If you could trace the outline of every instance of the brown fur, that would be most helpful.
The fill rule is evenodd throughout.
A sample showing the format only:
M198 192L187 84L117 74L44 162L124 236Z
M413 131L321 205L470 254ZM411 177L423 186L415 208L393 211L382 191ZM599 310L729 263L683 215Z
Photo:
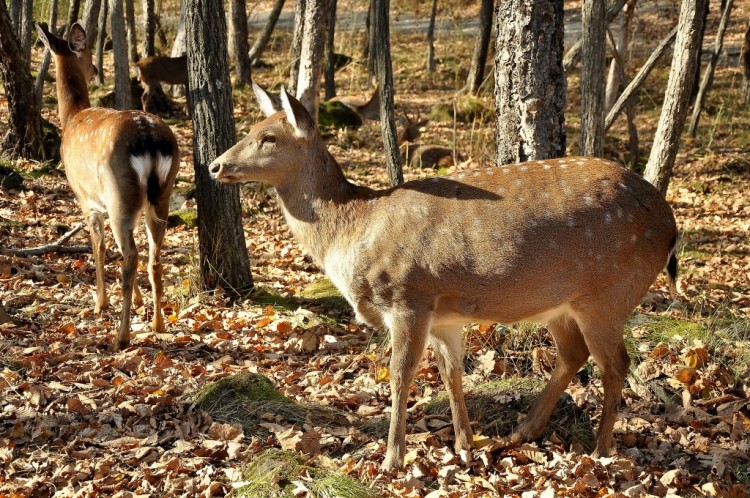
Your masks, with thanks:
M143 111L148 111L151 100L161 83L174 85L179 84L188 86L187 56L178 57L152 56L137 62L137 68L138 78L144 88L144 92L141 99ZM189 91L185 93L188 97L188 109L190 109L189 95Z
M91 61L91 51L86 47L85 32L77 22L71 29L69 40L64 41L38 26L40 37L53 53L56 63L56 76L60 118L63 128L61 153L67 179L88 222L96 266L97 294L95 309L97 313L108 306L105 284L104 259L105 252L103 215L108 214L115 239L123 254L122 285L123 302L120 327L114 345L115 350L128 345L130 335L130 310L134 292L136 304L140 306L142 297L135 280L138 255L133 236L133 230L142 210L146 209L146 223L149 236L149 276L153 292L153 328L161 333L164 329L161 307L162 289L162 270L160 252L166 227L169 199L179 165L179 154L176 140L170 128L157 117L140 111L119 111L101 108L90 108L87 83L97 72ZM150 168L145 178L141 178L132 163L134 156L143 158L144 168ZM164 175L160 177L156 160L159 155L172 158Z
M604 400L595 453L607 456L612 447L612 432L629 363L622 335L626 321L670 256L678 233L672 211L658 191L641 177L609 161L591 158L562 158L461 172L453 176L416 180L381 192L348 183L300 102L282 93L285 109L255 125L247 136L210 166L212 175L221 182L262 181L275 185L289 229L354 307L358 319L376 327L386 326L392 335L391 365L392 413L384 470L401 467L405 453L406 406L410 384L428 341L436 352L438 366L450 396L457 450L470 450L474 444L461 386L463 367L462 327L468 323L511 323L529 320L547 325L558 347L558 362L545 389L513 436L519 440L539 437L559 397L590 354L602 371ZM271 114L271 99L255 88L265 114Z

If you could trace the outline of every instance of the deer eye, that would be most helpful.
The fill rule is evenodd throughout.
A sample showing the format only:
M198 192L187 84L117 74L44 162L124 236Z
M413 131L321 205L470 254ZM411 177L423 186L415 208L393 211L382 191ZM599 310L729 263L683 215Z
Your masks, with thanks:
M266 144L272 144L276 142L276 137L273 135L265 135L261 138L260 145L261 147L265 145Z

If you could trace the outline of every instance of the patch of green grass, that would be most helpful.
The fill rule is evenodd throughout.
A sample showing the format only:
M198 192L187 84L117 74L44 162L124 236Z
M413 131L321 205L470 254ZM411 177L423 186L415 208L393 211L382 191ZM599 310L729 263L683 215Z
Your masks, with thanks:
M349 307L348 303L338 290L328 278L322 278L312 282L299 292L300 296L317 302L322 305L330 307L345 308Z
M378 495L362 483L343 475L314 467L308 465L295 453L273 449L269 449L258 455L243 472L243 479L246 484L235 490L235 496L248 498L263 497L294 498L295 481L300 481L308 488L312 496L320 498L373 498Z
M37 179L44 176L58 176L64 174L62 170L58 168L59 162L48 161L48 162L43 163L37 168L24 172L23 177L30 179Z
M30 225L26 223L20 221L8 219L0 217L0 228L12 228L23 229L29 227Z
M742 463L730 467L731 471L735 474L737 478L737 482L740 484L746 484L750 483L750 463Z
M536 378L514 376L478 385L466 394L466 404L470 419L481 424L483 434L493 436L508 436L517 425L520 414L527 413L538 395L544 387L545 381ZM587 449L592 449L595 442L595 437L590 419L586 412L577 407L569 395L564 394L553 412L545 431L545 438L555 434L568 443L576 440ZM425 413L433 415L446 415L451 411L447 393L441 393L425 405Z
M167 221L167 226L171 228L182 225L184 225L190 228L194 228L198 226L198 214L196 209L184 209L170 212Z
M271 306L278 311L285 311L294 312L300 307L300 303L293 299L276 293L272 290L268 288L256 285L256 287L251 298L254 304L266 306Z

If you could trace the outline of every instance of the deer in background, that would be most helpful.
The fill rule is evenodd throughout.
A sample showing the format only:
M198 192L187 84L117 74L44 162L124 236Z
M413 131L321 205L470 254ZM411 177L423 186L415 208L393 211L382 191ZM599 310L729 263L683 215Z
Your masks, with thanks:
M188 82L187 61L187 56L176 57L158 56L152 56L136 62L137 74L138 78L144 88L144 92L141 98L143 111L149 111L149 105L154 96L159 89L161 83L173 85L180 84L186 87L187 104L188 112L190 112L189 90L187 91Z
M369 99L358 96L341 96L330 99L330 102L339 102L352 110L358 114L364 119L369 120L380 120L380 111L379 88L376 84L372 95Z
M659 192L643 178L609 161L591 158L560 158L460 172L453 176L415 180L387 190L375 190L351 184L329 152L307 110L282 88L280 108L262 88L252 85L266 119L254 126L246 137L209 165L211 175L223 183L256 181L274 184L289 229L354 308L357 319L374 327L387 327L391 336L390 376L392 408L384 470L390 471L403 465L409 388L427 343L431 343L450 400L457 451L473 448L473 434L462 391L464 324L533 321L547 326L558 348L556 365L546 386L512 437L518 441L539 438L561 394L590 355L602 371L604 400L594 453L604 456L610 454L616 417L630 360L622 336L627 319L666 264L672 290L678 269L675 254L677 230L672 210Z
M115 240L123 255L122 276L122 306L119 330L113 346L115 350L127 346L130 338L130 311L134 291L136 304L141 306L143 299L136 283L138 254L133 235L136 223L145 207L149 249L149 276L153 294L153 328L160 333L165 329L161 309L162 289L162 267L160 253L165 232L171 191L179 168L179 154L176 139L170 128L159 118L141 111L122 111L90 107L87 83L97 72L86 44L86 32L76 23L71 27L68 40L62 40L37 24L40 38L55 58L58 107L62 130L61 153L67 179L88 223L96 267L96 314L109 305L105 285L104 260L105 256L104 215L108 215Z

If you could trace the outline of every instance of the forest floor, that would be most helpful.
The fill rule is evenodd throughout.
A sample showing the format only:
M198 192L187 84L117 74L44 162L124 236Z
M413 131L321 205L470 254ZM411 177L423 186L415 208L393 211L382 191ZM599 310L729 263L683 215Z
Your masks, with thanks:
M167 334L154 334L149 328L149 289L144 263L145 232L136 232L142 260L139 282L148 303L134 312L132 346L112 355L109 351L121 303L119 283L121 258L110 238L106 269L111 308L98 317L93 311L94 267L91 253L0 257L0 303L21 322L0 324L0 496L259 496L706 496L747 496L750 492L750 130L750 106L739 103L741 73L735 57L721 59L696 139L684 139L667 199L674 209L680 230L680 295L673 300L661 275L630 320L625 334L633 362L615 431L616 455L604 459L587 457L603 399L598 369L587 363L566 391L542 439L517 446L507 438L554 365L555 346L545 328L526 325L467 328L464 384L477 447L472 459L452 451L453 433L444 389L430 350L426 354L410 392L406 466L398 476L381 475L390 406L388 335L355 323L351 310L290 236L270 188L258 185L242 186L243 223L256 289L249 299L232 305L221 292L197 291L197 231L190 217L193 167L191 123L182 116L168 118L180 142L182 161L174 202L186 223L168 229L163 253ZM420 141L456 149L457 163L435 170L405 166L406 179L449 173L489 163L494 154L491 81L477 100L454 95L465 79L474 39L460 33L437 38L438 71L429 75L423 68L423 34L394 33L393 53L397 105L413 118L431 116ZM23 188L0 191L0 249L34 247L50 243L83 219L60 167L19 161L12 166L24 174ZM379 127L368 122L359 130L332 130L328 146L351 180L375 187L387 186ZM663 61L639 94L637 123L641 154L636 169L646 162L668 73L668 61ZM289 33L281 31L255 80L273 89L286 82L285 67ZM670 28L677 14L665 7L661 17L640 16L635 38L645 55ZM234 91L237 134L240 139L260 116L249 88ZM353 63L336 74L340 94L369 92L361 63ZM607 134L606 156L624 163L628 157L627 131L622 117ZM575 155L580 93L575 72L569 77L568 150ZM337 41L338 52L358 55L361 33L345 32ZM736 46L750 8L738 7L728 35ZM43 116L59 126L52 84L45 89ZM431 109L436 102L460 110L457 120ZM644 59L634 56L627 69L631 76ZM88 245L84 229L69 244ZM7 122L6 102L0 102L0 122ZM707 32L714 33L718 22L714 11ZM93 90L95 99L112 90L107 87ZM42 53L35 48L34 68Z

